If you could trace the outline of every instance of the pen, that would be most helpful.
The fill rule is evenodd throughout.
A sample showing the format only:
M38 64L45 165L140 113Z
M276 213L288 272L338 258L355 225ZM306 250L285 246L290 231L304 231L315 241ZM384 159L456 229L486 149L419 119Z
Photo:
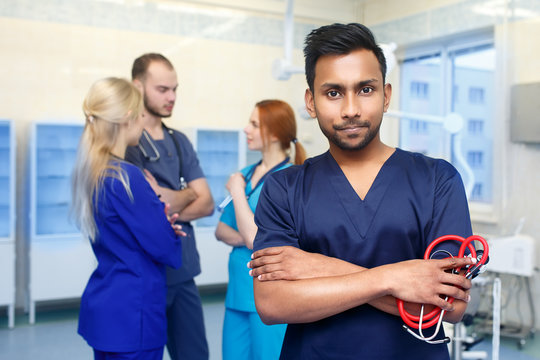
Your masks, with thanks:
M232 199L232 197L233 196L229 195L217 206L217 210L220 212L222 212L225 207L229 204Z

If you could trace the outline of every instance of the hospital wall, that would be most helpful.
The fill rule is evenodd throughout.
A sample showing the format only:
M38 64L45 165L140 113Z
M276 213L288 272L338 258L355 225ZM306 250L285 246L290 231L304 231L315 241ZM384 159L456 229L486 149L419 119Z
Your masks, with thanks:
M63 1L3 0L0 7L0 117L15 120L17 151L16 285L16 304L19 309L24 305L24 287L27 280L28 174L28 143L32 121L50 121L83 123L81 104L89 86L98 79L108 76L130 77L131 64L136 57L146 52L161 52L176 66L179 80L178 98L173 116L167 121L169 126L182 129L193 127L242 128L246 125L254 104L264 98L277 98L289 102L297 111L300 139L312 156L328 148L315 121L301 119L300 111L306 86L303 75L294 75L287 81L277 81L271 76L272 63L283 56L283 21L284 3L269 0L245 1L215 1L213 6L204 5L204 1L95 1L89 0ZM300 13L295 19L293 62L300 66L304 63L301 51L302 40L310 29L334 21L353 21L354 8L349 0L338 0L339 10L334 10L323 1L297 2Z
M297 111L300 138L312 156L328 148L315 121L302 119L303 94L306 86L303 75L294 75L287 81L276 81L271 75L272 61L283 56L283 16L285 1L263 0L166 1L158 0L93 1L89 0L61 1L3 0L0 6L0 118L15 119L17 145L17 306L23 305L26 270L26 228L28 210L24 205L27 192L27 155L29 129L33 121L46 120L83 123L81 105L85 93L92 82L107 75L129 77L132 59L145 52L154 51L164 53L176 66L180 83L176 108L168 124L175 128L203 127L242 128L255 102L264 98L278 98L288 101ZM495 204L488 214L472 213L474 230L483 234L504 235L512 233L522 217L526 219L522 232L540 238L540 202L540 145L510 142L509 90L511 85L540 81L540 43L531 40L540 29L539 15L525 18L505 17L509 9L489 8L501 3L487 0L369 0L365 1L341 0L331 2L318 0L297 0L295 4L295 23L293 64L303 65L301 50L302 40L311 29L326 23L360 21L371 27L381 42L395 41L400 48L469 32L494 30L498 64L497 132L495 136L495 155L499 166L495 176L497 186ZM397 147L397 125L384 123L382 130L383 140ZM388 77L394 86L394 109L399 95L399 68ZM535 7L536 1L514 0L505 3L518 6ZM540 295L540 278L534 275L533 288L536 296ZM492 15L471 11L475 8L492 10Z

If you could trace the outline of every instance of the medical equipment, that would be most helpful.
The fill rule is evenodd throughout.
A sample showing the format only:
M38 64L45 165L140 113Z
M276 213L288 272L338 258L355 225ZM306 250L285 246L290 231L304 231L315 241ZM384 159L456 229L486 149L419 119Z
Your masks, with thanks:
M143 155L148 161L153 162L160 160L160 154L154 142L145 129L143 130L141 138L139 142L138 146L140 150ZM162 123L162 126L165 132L169 134L174 144L177 154L179 161L179 185L178 189L181 190L187 188L187 183L182 173L183 169L183 160L180 145L172 130ZM152 156L146 151L145 146L145 142L149 147L153 154Z
M443 253L452 256L447 250L441 250L433 251L436 246L446 241L457 241L461 243L458 254L458 258L465 257L465 251L468 249L472 257L477 259L477 263L466 267L464 275L467 279L472 279L481 273L485 271L485 265L489 258L489 247L487 241L480 236L475 235L465 238L455 235L446 235L438 238L431 243L426 250L424 255L424 259L431 259L438 253ZM427 314L424 314L424 305L421 306L420 316L416 316L409 313L405 310L403 300L396 299L397 304L400 315L405 324L403 328L418 339L431 344L438 344L451 342L448 337L437 340L433 340L439 332L444 317L445 311L440 308L436 308ZM428 337L423 334L423 330L433 326L437 325L434 334ZM472 243L476 240L482 244L483 250L476 250ZM450 303L454 302L454 298L446 297L446 300ZM461 268L458 268L453 271L458 274ZM419 334L415 333L411 328L419 330Z

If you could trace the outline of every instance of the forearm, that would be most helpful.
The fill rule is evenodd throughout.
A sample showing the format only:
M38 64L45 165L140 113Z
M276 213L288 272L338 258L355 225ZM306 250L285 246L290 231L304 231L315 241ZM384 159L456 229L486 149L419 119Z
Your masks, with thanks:
M288 323L301 323L317 321L367 303L374 299L385 295L385 290L373 274L377 271L363 271L345 275L289 281L283 280L262 282L254 278L255 301L258 313L265 324Z
M186 222L195 220L206 216L210 216L213 212L214 204L213 200L211 196L201 196L191 203L186 206L179 214L179 219Z
M203 177L189 182L187 189L191 189L196 195L196 199L191 202L180 211L178 212L179 216L179 220L187 222L211 215L213 213L214 205L213 199L210 190L206 181Z
M224 223L220 221L216 228L215 235L218 240L223 242L231 246L236 247L245 245L244 240L240 234L240 233L235 230L231 227Z
M167 188L163 187L159 187L157 191L160 198L163 202L170 204L170 212L180 214L186 207L192 203L197 199L197 195L193 189L188 188L181 190L174 190Z
M257 227L254 221L254 215L244 194L233 195L233 202L235 211L235 215L238 231L242 238L245 246L252 250L253 247L253 243L255 236L257 232Z

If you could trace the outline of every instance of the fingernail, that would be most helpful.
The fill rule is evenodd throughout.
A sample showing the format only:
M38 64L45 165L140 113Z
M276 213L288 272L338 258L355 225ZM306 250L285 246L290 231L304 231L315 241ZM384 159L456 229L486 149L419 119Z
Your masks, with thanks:
M250 263L252 262L249 262L246 264L248 268L251 268Z
M470 303L471 297L470 293L467 297L467 302L466 300L467 304L469 301Z
M250 257L252 258L250 259L254 259L254 257L253 252Z
M252 270L249 270L249 275L252 276Z
M471 260L473 264L476 264L477 260L476 258L472 257Z

